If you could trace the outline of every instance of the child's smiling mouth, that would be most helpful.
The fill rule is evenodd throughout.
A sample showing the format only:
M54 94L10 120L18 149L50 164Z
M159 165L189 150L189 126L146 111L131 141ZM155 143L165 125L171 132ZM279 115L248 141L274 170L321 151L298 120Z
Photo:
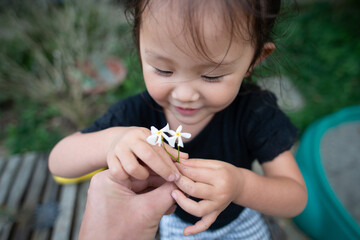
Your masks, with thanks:
M177 107L175 105L175 108L180 114L185 115L193 115L197 113L200 109L199 108L195 109L191 108L187 108Z

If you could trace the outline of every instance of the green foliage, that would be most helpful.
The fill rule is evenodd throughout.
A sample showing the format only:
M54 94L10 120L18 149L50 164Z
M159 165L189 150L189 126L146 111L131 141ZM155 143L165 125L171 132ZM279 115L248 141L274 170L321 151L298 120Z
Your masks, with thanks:
M289 76L306 100L306 106L302 111L289 114L292 120L302 131L312 122L328 114L350 105L360 104L360 32L357 25L360 21L360 5L358 1L332 1L328 2L315 2L300 7L300 12L289 25L288 36L281 41L281 45L284 46L287 65L281 70L283 74Z
M84 94L84 77L79 70L79 65L90 59L102 60L109 56L113 56L127 59L132 48L130 28L125 20L121 6L110 0L99 1L95 0L66 0L59 4L52 1L38 1L26 0L5 4L0 10L0 116L18 116L18 119L0 121L4 125L0 132L0 143L5 145L10 153L16 153L27 151L49 151L59 139L69 133L69 129L75 131L91 123L94 118L102 113L116 98L109 95L90 95ZM54 125L54 120L61 123Z
M145 90L145 85L143 79L142 71L140 63L135 51L134 49L133 53L125 57L124 60L126 64L128 67L128 73L125 81L123 85L117 89L116 88L114 93L118 98L121 97L121 98L130 96Z
M87 116L98 111L94 102L96 97L84 95L86 78L80 69L84 67L91 60L103 61L114 53L115 46L121 42L121 37L118 32L123 24L127 25L122 14L122 9L108 0L99 1L91 0L63 1L61 5L57 5L48 1L33 1L27 0L10 7L0 15L0 20L3 24L0 30L0 91L8 94L0 101L4 101L17 95L23 95L41 104L53 105L68 119L79 128L88 124Z
M53 147L61 138L60 129L55 130L49 126L49 123L54 117L59 115L56 109L49 107L45 107L37 104L27 103L22 104L22 109L18 119L15 122L8 125L5 130L6 135L6 139L4 143L7 148L12 153L21 153L29 151L47 151Z

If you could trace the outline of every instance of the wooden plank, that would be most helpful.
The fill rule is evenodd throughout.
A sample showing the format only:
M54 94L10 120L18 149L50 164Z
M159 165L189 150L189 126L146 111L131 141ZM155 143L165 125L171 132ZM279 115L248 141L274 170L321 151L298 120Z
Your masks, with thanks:
M21 198L23 195L29 182L30 177L36 160L36 154L34 153L30 153L23 156L25 157L22 159L22 163L14 183L11 188L9 198L7 201L9 207L13 207L17 208L19 206Z
M32 225L32 216L34 215L35 209L40 199L42 189L45 183L47 172L47 162L43 156L37 156L37 159L35 169L23 204L20 211L27 213L20 221L18 225L16 226L13 239L20 240L25 240L29 238L30 233Z
M56 240L63 239L77 239L79 232L86 202L89 181L84 182L76 185L58 185L53 179L47 168L47 156L34 153L30 153L23 156L17 155L11 157L7 159L0 157L0 204L6 204L5 208L14 208L17 212L17 222L6 224L0 224L0 240L8 240L9 238L19 240L27 239L40 240L45 240L52 239ZM32 229L33 225L32 218L35 210L40 203L45 204L53 203L59 201L60 212L53 228L37 229Z
M13 180L16 176L17 171L16 171L18 166L19 166L21 158L20 155L16 155L9 158L6 165L0 180L0 205L4 205L6 201L11 184ZM5 234L8 234L3 232L6 226L5 223L4 224L0 224L0 239L2 239Z
M47 162L44 158L43 156L39 156L37 161L36 164L35 170L33 174L33 177L28 190L27 193L28 193L24 201L23 208L28 209L33 209L34 206L38 203L41 196L41 192L46 180L48 168L47 167Z
M24 158L22 159L22 163L14 183L11 188L9 197L7 201L7 206L11 209L17 210L19 206L21 198L23 195L30 178L35 161L36 157L36 154L32 153L31 153L24 155ZM12 226L13 226L13 222L7 222L9 223L5 224L2 230L2 234L0 238L2 240L6 240L9 238Z
M41 203L44 204L54 202L56 201L58 193L58 191L60 187L54 180L51 174L47 171L48 176L47 177L46 185L44 193L42 199ZM51 229L46 228L44 229L35 229L32 235L32 240L48 240L51 232Z
M56 222L53 231L52 240L59 240L68 239L70 238L73 216L76 199L77 185L73 184L71 185L64 185L61 190L60 201L60 213L56 220Z
M3 170L5 167L6 162L7 162L5 157L4 156L0 156L0 179L3 172Z
M51 174L49 173L48 175L46 188L45 193L43 198L42 203L55 202L57 199L58 192L60 187L60 185L56 183Z
M83 216L85 209L86 202L87 198L87 192L89 187L90 181L86 181L80 184L79 185L78 195L74 223L74 228L73 232L72 237L73 240L77 240L78 238L79 233Z
M2 205L5 203L11 184L16 176L17 170L20 163L21 158L20 155L16 155L9 158L6 165L3 173L0 180L0 205Z

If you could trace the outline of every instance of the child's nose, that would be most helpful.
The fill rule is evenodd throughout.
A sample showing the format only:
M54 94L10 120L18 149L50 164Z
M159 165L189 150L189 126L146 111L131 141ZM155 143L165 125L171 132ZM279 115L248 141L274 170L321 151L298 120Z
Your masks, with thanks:
M193 102L198 100L200 96L200 95L189 83L185 83L180 85L179 85L175 88L173 90L171 94L172 97L177 100L183 102Z

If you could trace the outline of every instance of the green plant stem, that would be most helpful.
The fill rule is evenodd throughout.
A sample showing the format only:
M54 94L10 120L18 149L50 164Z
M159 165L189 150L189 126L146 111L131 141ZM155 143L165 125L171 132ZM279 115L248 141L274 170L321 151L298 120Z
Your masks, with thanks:
M162 143L163 147L167 154L171 156L172 158L178 162L179 162L179 158L175 158L172 154L168 152L165 146L165 144L163 140L163 137L162 139Z
M178 151L178 155L177 162L181 162L179 160L180 156L180 152L179 145L177 145Z

